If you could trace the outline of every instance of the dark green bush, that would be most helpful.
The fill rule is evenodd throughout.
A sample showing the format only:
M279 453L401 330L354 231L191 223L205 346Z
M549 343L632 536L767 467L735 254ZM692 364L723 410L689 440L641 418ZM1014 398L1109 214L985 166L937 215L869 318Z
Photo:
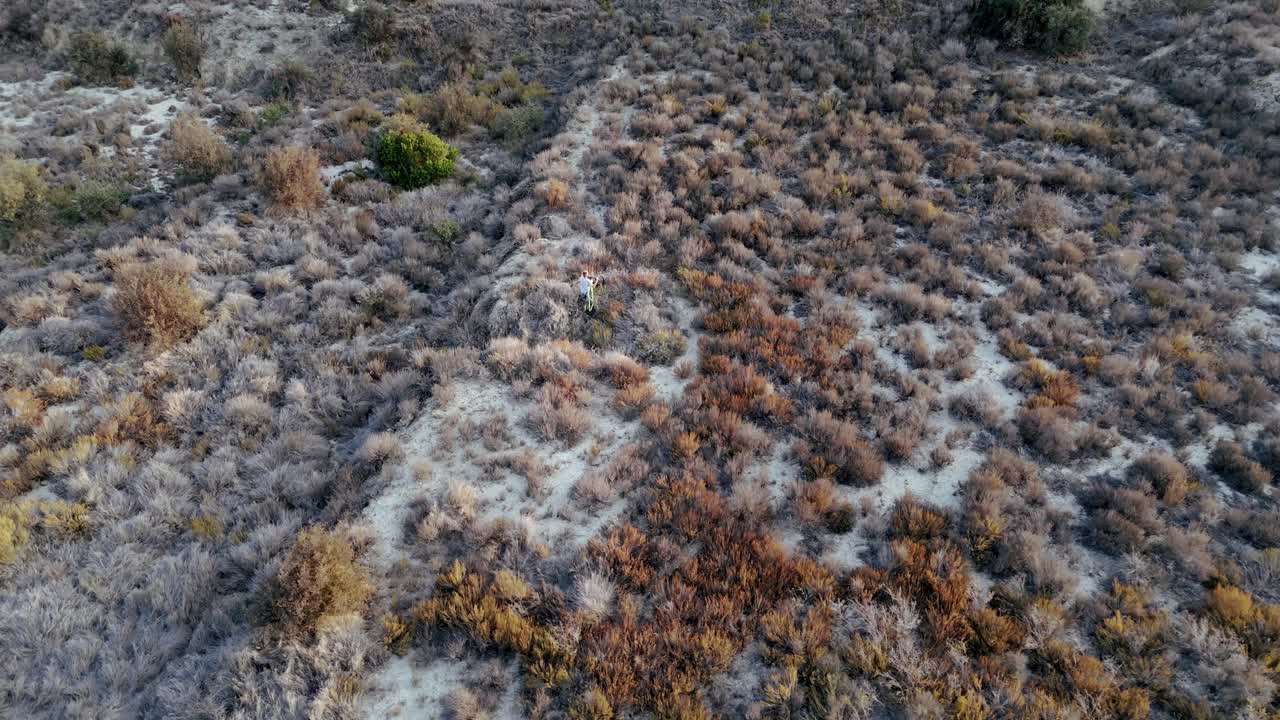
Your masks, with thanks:
M166 31L163 41L163 45L166 55L172 63L179 77L186 82L190 82L199 78L201 73L200 68L203 51L202 41L196 30L187 23L178 22L174 24Z
M390 10L384 6L376 3L371 3L360 7L352 13L349 18L351 33L367 45L374 45L389 41L393 36L395 28L394 16Z
M71 34L68 57L72 70L82 84L93 85L128 85L132 83L132 77L138 72L138 65L129 55L127 49L121 44L110 42L103 33L95 31L89 32L82 31Z
M501 142L508 151L515 153L522 151L527 144L543 128L546 118L545 111L538 105L530 105L505 110L499 114L492 126L492 135Z
M37 0L13 0L7 19L0 27L0 34L6 34L14 38L29 41L38 41L42 34L45 23L44 18L36 13ZM44 5L43 1L39 3L40 7Z
M1092 15L1081 0L976 0L973 10L972 25L976 32L997 40L1010 47L1025 47L1053 55L1072 54L1086 49L1092 25Z
M386 179L398 187L409 189L419 188L448 178L453 172L458 150L415 123L409 124L402 123L385 132L378 142L376 158Z
M1089 10L1082 6L1070 6L1066 4L1051 4L1045 10L1044 28L1039 36L1039 49L1047 54L1060 55L1077 53L1086 49L1092 25L1092 16Z
M303 64L297 61L286 61L272 71L269 81L268 94L269 98L278 99L293 100L303 94L311 79L311 74Z
M129 191L122 186L98 180L87 180L73 187L63 187L52 194L51 201L56 210L58 218L64 223L73 224L91 221L103 222L117 215L130 195Z

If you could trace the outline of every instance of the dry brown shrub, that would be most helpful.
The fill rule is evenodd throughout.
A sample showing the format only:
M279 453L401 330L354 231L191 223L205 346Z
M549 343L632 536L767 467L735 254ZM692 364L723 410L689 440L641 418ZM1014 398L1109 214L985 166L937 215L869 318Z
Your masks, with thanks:
M996 654L1020 647L1023 641L1024 632L1018 622L986 606L971 613L969 618L975 649L982 654Z
M820 520L834 507L836 499L836 487L829 478L821 477L812 481L800 482L792 486L791 491L792 501L796 515L803 523L814 523Z
M131 340L150 343L162 347L182 341L195 334L206 322L201 302L189 285L186 272L169 263L154 261L149 263L135 263L123 266L115 274L116 294L113 301L114 308L123 321L126 334Z
M295 212L313 210L324 204L326 193L320 174L320 157L314 149L294 146L271 150L265 159L260 176L263 187L277 209L284 212Z
M228 145L220 136L191 114L179 114L171 128L171 140L166 149L166 156L177 168L176 174L181 182L205 182L229 170L232 162L232 154Z
M633 385L646 383L649 379L648 369L633 359L621 353L612 352L605 355L599 366L600 371L616 388L623 389Z
M1239 444L1226 441L1219 441L1211 454L1208 467L1217 473L1229 484L1242 491L1260 494L1272 483L1272 473L1259 463L1246 455L1244 450Z
M537 194L546 204L550 208L556 209L564 207L567 203L569 198L569 186L563 181L555 178L551 178L541 183L537 186Z
M1043 235L1062 227L1068 220L1065 197L1034 190L1026 195L1013 217L1014 226L1032 233Z
M269 586L265 606L266 617L288 635L294 637L307 637L335 617L364 610L373 590L367 571L356 563L355 551L349 538L342 534L313 526L301 530L285 558L277 575Z
M1138 479L1148 482L1159 495L1164 503L1168 505L1180 504L1188 492L1189 481L1187 469L1173 456L1163 452L1152 452L1139 459L1132 468L1133 475Z
M865 486L878 483L883 473L884 462L879 450L863 438L856 427L825 412L809 413L800 426L811 441L798 444L797 450L802 463L810 474L816 477L829 477L842 484Z
M628 385L619 390L615 395L614 404L623 416L629 419L636 417L654 399L655 391L652 385L646 382Z
M908 538L920 541L941 537L947 529L948 521L942 511L919 500L910 493L899 499L891 515L889 529L893 537Z
M640 418L642 424L649 430L656 433L665 428L672 414L670 406L665 403L659 402L648 405L642 412Z

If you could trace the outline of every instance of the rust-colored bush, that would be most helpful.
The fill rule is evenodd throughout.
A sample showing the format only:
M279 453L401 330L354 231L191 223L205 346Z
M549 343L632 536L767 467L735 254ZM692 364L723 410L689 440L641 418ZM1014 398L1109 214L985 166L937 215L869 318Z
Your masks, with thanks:
M898 500L890 516L889 529L893 537L924 541L940 537L945 533L948 524L947 519L941 510L920 501L911 494L907 494Z
M969 619L975 651L984 654L996 654L1019 648L1023 641L1024 634L1021 626L1013 619L1001 614L992 608L984 607L971 612Z
M865 486L878 483L883 473L883 459L879 451L872 444L865 440L853 425L837 419L828 412L810 413L801 424L801 428L809 438L809 442L798 447L801 463L812 468L829 468L833 479L842 484Z
M969 622L969 577L967 564L958 549L949 543L943 543L934 549L913 540L895 540L891 546L897 563L890 571L890 582L915 602L922 612L931 638L936 643L941 644L966 638L971 630Z

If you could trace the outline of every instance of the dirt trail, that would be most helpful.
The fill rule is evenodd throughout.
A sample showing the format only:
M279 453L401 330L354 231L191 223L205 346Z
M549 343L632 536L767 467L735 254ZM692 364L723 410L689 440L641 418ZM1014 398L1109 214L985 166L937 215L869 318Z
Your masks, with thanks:
M574 496L575 483L587 472L611 459L622 446L638 437L640 427L637 421L624 422L609 408L607 395L596 396L587 406L593 425L588 438L569 448L539 441L524 425L524 418L534 407L533 400L515 396L503 380L483 377L457 381L443 402L435 398L406 434L405 458L385 489L366 508L360 520L370 529L372 541L366 560L383 573L390 573L408 554L404 533L413 502L443 497L453 482L472 483L476 489L475 522L528 518L540 541L551 544L557 553L575 554L601 527L621 513L626 501L619 497L602 507L584 508ZM362 704L366 717L387 717L408 712L415 717L443 717L442 700L469 675L455 670L459 662L435 658L423 667L421 658L393 658L370 678ZM463 443L442 441L459 423L494 416L505 416L515 451L530 451L548 471L539 492L530 494L524 480L511 473L480 468ZM603 120L603 85L623 75L623 65L615 64L581 104L554 143L586 198L595 198L585 181L584 158ZM540 242L536 258L523 249L511 254L496 271L493 291L502 297L517 288L549 258L562 272L577 245L592 239L578 232ZM516 718L519 714L514 696L502 698L494 718ZM414 475L414 464L425 461L433 467L425 482ZM660 381L663 393L678 393L681 381L673 378Z

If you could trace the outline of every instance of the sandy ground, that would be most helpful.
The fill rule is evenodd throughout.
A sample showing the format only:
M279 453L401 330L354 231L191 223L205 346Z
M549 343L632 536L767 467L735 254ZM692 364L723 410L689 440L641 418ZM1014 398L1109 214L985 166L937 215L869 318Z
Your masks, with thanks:
M533 400L515 397L505 383L490 378L455 382L447 402L430 407L408 432L405 463L384 491L367 507L362 519L373 535L369 561L385 572L406 553L403 531L412 502L445 498L453 483L468 483L476 487L475 522L485 523L500 519L522 522L524 527L537 529L537 539L565 556L576 556L587 541L622 512L627 503L621 495L604 504L590 505L575 496L574 487L586 473L603 465L640 432L639 421L623 421L607 406L611 393L596 393L588 410L593 422L587 438L568 448L537 440L522 421L533 408ZM367 717L444 717L440 700L470 677L456 660L434 658L425 666L411 658L396 658L373 674L363 702ZM447 427L496 415L506 417L515 452L530 451L549 471L537 492L530 493L523 478L509 472L493 472L479 464L467 443L441 443ZM582 160L602 121L602 98L599 84L580 106L556 142L565 149L562 156L584 193ZM548 239L540 245L540 260L547 259L563 270L574 246L591 240L578 234ZM509 256L497 276L507 278L498 291L514 286L533 260L522 251ZM671 396L682 392L683 382L668 368L656 368L651 378L659 394ZM519 718L516 696L502 698L496 718ZM423 483L414 478L413 464L422 461L431 463L430 481ZM682 304L682 327L687 331L692 321L692 308ZM622 70L620 64L609 71L604 82L617 78ZM334 177L351 168L336 166L327 176ZM684 358L696 353L696 341L690 342Z

